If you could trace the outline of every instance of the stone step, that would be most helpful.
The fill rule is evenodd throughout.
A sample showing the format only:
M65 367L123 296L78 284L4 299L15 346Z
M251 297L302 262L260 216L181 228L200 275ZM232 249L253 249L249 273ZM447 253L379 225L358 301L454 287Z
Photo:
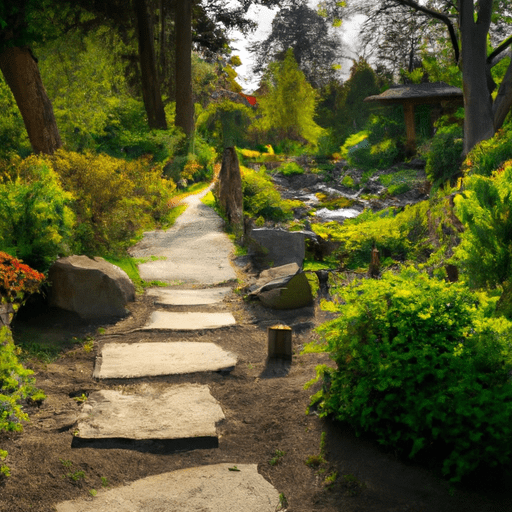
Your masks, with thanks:
M235 355L210 342L148 342L131 344L121 343L109 343L104 345L96 361L93 377L98 379L121 378L136 378L153 376L170 375L224 370L225 371L232 370L238 361Z
M222 301L227 294L231 292L231 287L203 289L187 289L183 290L162 288L148 288L147 295L155 298L156 305L206 305L214 304Z
M213 313L191 312L178 312L154 311L151 315L148 323L141 329L146 330L169 330L173 331L180 330L195 330L214 329L234 325L236 324L235 319L231 313Z
M128 485L108 490L100 490L96 497L73 501L62 502L56 506L57 512L195 512L201 511L216 512L238 511L257 512L275 512L279 504L279 492L259 474L255 464L228 464L224 463L184 469L140 479Z
M124 393L114 390L103 390L91 393L82 407L78 422L74 446L80 446L80 441L89 440L177 440L214 438L218 444L216 429L216 423L224 418L224 414L219 404L211 394L207 385L183 384L164 388L148 386L140 386L136 393Z

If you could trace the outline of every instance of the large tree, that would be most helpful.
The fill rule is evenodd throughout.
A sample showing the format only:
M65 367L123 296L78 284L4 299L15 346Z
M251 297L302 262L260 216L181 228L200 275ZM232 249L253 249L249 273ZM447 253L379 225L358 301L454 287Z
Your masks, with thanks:
M148 122L149 128L166 130L167 126L160 88L160 80L158 74L155 57L154 44L153 27L150 21L146 0L134 0L134 4L138 30L139 59L141 72L141 81L144 105L148 116Z
M45 3L34 0L19 0L15 2L1 2L0 7L0 68L8 85L12 92L23 119L31 145L35 153L53 154L62 145L51 102L43 85L36 59L32 53L29 44L42 37L43 31L42 27L35 27L29 23L30 18L37 15L37 10L46 8Z
M255 45L252 51L256 58L255 72L258 73L264 70L271 61L284 58L288 49L292 49L297 63L309 82L316 88L324 86L334 78L341 58L341 39L334 33L327 20L304 2L292 4L281 9L274 18L271 31L267 38L260 43Z
M512 37L510 33L511 5L509 0L459 0L455 3L448 0L430 0L426 5L415 0L382 0L381 4L398 5L414 9L416 16L421 16L444 25L452 48L454 61L458 63L462 71L465 115L464 124L464 154L468 153L478 142L490 138L502 125L512 106L512 60L509 64L507 70L494 99L492 95L495 91L496 85L491 76L491 69L500 59L512 43ZM331 2L326 2L326 13L332 16L340 14L340 8ZM488 36L496 48L488 53Z

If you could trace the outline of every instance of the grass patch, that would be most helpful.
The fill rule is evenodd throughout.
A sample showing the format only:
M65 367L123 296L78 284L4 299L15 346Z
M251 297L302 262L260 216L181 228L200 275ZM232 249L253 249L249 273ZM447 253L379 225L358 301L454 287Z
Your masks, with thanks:
M378 179L381 184L388 188L388 193L391 195L395 195L407 192L413 188L418 183L425 180L417 170L406 169L394 173L381 175Z
M145 288L156 286L161 286L163 287L168 286L168 283L157 281L144 281L140 276L138 265L151 261L155 261L162 258L152 256L149 258L132 258L128 256L124 257L115 257L107 256L105 259L125 271L135 286L137 293L143 293Z

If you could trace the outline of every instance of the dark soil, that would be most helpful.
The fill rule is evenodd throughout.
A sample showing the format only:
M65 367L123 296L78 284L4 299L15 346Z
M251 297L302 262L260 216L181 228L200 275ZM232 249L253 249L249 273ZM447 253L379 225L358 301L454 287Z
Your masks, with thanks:
M0 436L0 446L10 452L7 461L13 475L0 483L0 512L51 512L57 502L83 497L93 499L89 491L106 485L116 487L144 477L188 467L225 462L236 464L249 463L258 464L259 472L287 498L289 512L335 511L418 512L495 512L512 510L512 492L505 485L489 487L487 480L452 488L432 469L405 461L383 449L369 438L359 438L347 427L305 412L311 395L318 387L305 391L302 386L315 375L315 366L321 363L333 364L325 354L300 355L301 347L314 336L310 328L326 320L326 316L315 307L289 312L270 312L254 302L245 302L241 295L233 294L221 306L235 315L238 326L213 331L193 333L141 333L135 330L144 324L154 306L147 297L140 297L130 307L131 315L117 323L103 325L102 335L97 334L99 325L85 325L71 315L49 310L17 322L14 327L16 336L30 328L30 332L49 333L53 336L82 337L89 332L95 336L94 348L87 353L82 344L68 350L55 362L48 364L33 361L27 365L34 369L38 384L48 396L43 403L28 410L31 420L22 432ZM73 398L101 388L119 388L130 384L119 381L97 381L91 378L96 353L103 342L150 342L170 339L212 341L239 355L238 365L230 374L187 375L176 378L141 379L145 382L206 382L222 407L226 418L218 427L220 447L172 453L152 443L72 448L74 425L80 406ZM293 362L268 364L266 327L277 322L284 322L295 327ZM325 461L316 457L317 467L304 464L308 457L320 455L321 432L326 432ZM277 449L285 453L274 465L269 464ZM74 481L69 475L83 470L84 477ZM337 477L331 486L326 478L335 473Z

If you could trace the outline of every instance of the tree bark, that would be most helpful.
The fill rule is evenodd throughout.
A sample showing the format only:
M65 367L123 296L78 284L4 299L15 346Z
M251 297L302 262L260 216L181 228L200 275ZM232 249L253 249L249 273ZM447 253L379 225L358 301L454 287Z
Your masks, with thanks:
M28 47L10 47L0 53L0 68L5 78L6 82L13 94L21 114L34 152L36 153L53 154L58 148L62 147L62 143L57 126L51 102L43 85L38 66Z
M160 89L160 83L157 71L151 25L149 21L146 0L135 0L134 4L138 23L139 58L140 62L143 99L148 118L148 124L151 129L159 129L166 130L167 126L163 104Z
M192 15L191 0L179 0L176 4L176 109L176 113L175 124L183 129L188 138L192 135L194 128L194 107L192 93L191 59L192 43L192 34L191 25Z
M480 0L478 18L475 23L474 16L474 0L459 0L459 18L461 37L461 48L463 83L465 117L464 122L464 145L463 154L466 155L478 142L494 137L494 120L491 95L488 88L486 71L487 57L486 51L487 37L490 25L492 5L492 0Z

